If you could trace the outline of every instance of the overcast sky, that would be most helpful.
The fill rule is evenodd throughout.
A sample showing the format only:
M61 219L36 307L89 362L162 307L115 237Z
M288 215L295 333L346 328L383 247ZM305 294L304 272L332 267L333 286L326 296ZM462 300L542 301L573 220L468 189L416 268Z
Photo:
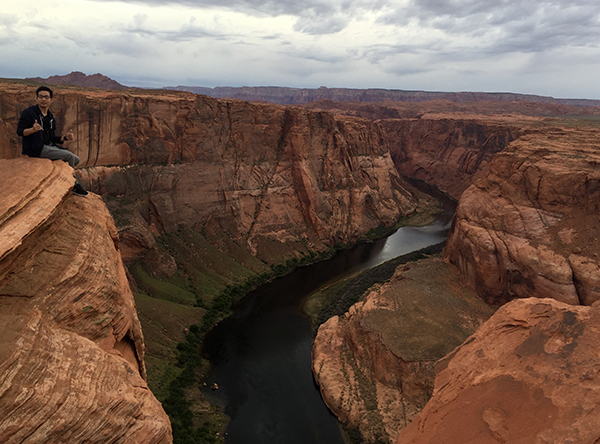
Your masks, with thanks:
M188 0L94 0L48 0L22 3L12 0L0 0L0 77L20 78L68 74L72 71L104 74L127 86L157 87L181 85L200 86L259 86L377 88L410 90L510 92L536 94L565 98L600 99L600 0Z

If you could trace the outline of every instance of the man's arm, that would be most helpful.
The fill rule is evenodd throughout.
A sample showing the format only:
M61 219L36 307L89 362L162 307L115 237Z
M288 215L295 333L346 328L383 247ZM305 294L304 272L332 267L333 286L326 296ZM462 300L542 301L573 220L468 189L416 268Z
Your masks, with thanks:
M33 114L27 109L22 112L19 120L17 128L17 135L27 137L43 129Z
M31 128L27 128L23 130L23 136L25 136L25 137L30 135L43 129L36 119L32 127Z

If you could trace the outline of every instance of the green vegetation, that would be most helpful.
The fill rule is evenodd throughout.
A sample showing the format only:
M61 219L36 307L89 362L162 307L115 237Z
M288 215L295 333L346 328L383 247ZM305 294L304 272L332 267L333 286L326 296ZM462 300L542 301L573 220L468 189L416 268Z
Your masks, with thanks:
M197 370L202 366L202 359L199 353L199 348L202 341L203 331L197 324L191 325L185 339L177 345L177 359L176 366L181 369L179 375L172 379L168 387L168 394L162 402L163 406L171 421L175 444L210 444L222 442L222 438L219 434L219 429L217 424L206 421L199 428L195 423L191 407L192 403L187 399L185 389L199 382Z
M204 334L222 319L230 315L232 304L249 292L277 277L283 276L298 266L306 265L326 258L333 254L333 250L318 253L310 252L298 257L290 258L280 263L268 265L254 257L233 242L228 240L221 244L226 253L212 245L203 233L190 228L183 228L176 232L160 236L157 240L157 249L148 253L144 258L128 267L138 289L134 295L144 333L147 350L145 359L148 366L148 383L153 392L162 403L172 423L175 444L223 442L222 436L227 420L219 408L212 406L204 399L200 386L208 369L208 365L199 352ZM122 220L127 221L127 214L121 214Z
M446 242L438 244L395 258L355 276L344 280L311 295L305 304L305 310L312 319L313 329L315 333L319 326L331 317L346 313L351 306L360 301L367 290L375 284L384 282L390 279L399 265L424 258L428 256L442 252Z

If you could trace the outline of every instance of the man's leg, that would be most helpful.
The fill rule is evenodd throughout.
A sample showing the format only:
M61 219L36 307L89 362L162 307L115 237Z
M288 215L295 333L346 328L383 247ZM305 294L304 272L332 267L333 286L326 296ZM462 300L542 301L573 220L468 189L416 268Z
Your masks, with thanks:
M59 148L54 146L44 145L39 157L48 159L53 160L62 160L68 163L73 169L80 161L79 157L67 150Z
M44 145L42 150L40 154L40 158L46 158L52 160L62 160L70 164L70 166L74 168L80 161L79 157L75 155L68 150L59 148L54 146ZM76 194L83 196L87 195L88 193L79 183L77 178L74 174L76 180L75 185L72 190Z

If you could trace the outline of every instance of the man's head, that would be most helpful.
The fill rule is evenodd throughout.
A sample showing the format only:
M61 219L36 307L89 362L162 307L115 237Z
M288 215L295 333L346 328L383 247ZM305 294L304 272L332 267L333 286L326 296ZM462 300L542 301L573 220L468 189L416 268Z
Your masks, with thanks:
M46 86L40 86L36 91L38 106L43 110L48 108L52 102L53 94L52 90Z
M39 97L41 92L47 92L51 100L53 97L53 92L49 87L45 86L40 86L36 91L36 96ZM42 95L44 95L43 93Z

